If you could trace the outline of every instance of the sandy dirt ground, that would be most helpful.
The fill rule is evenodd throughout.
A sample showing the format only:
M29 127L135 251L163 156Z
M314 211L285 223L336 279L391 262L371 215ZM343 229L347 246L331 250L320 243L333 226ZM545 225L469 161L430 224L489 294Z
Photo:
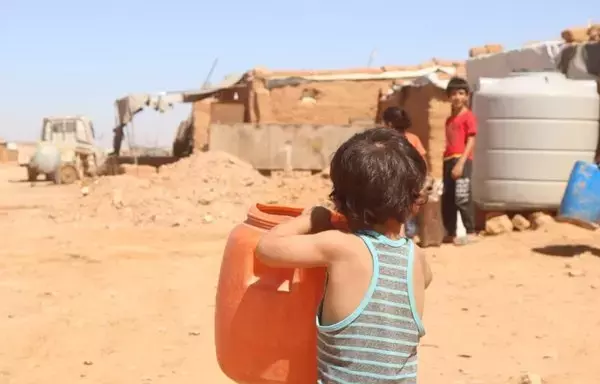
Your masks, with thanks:
M195 221L180 212L189 212L188 202L179 207L167 204L173 193L162 180L160 199L141 201L137 192L127 195L125 185L137 177L143 190L158 187L145 184L156 175L126 176L93 187L94 191L83 199L79 187L21 182L25 171L15 166L0 165L0 384L79 383L131 384L136 383L230 383L219 370L214 354L213 331L214 296L221 255L229 228L239 217L231 217L226 204L195 200L194 204L204 206ZM422 341L420 383L492 384L517 383L521 372L539 373L549 384L596 384L600 382L600 305L600 234L567 225L552 223L545 229L490 238L469 247L457 248L450 246L427 250L435 277L427 298L425 322L428 333ZM293 184L291 199L297 203L305 201L296 183L283 180L276 185ZM168 205L164 220L139 209L162 209ZM201 195L223 192L210 186L213 181L202 177L207 187ZM222 195L236 201L238 212L247 202L238 196ZM99 203L103 199L121 213L109 215L110 208ZM244 185L257 183L256 179L243 179ZM276 189L268 199L278 199Z

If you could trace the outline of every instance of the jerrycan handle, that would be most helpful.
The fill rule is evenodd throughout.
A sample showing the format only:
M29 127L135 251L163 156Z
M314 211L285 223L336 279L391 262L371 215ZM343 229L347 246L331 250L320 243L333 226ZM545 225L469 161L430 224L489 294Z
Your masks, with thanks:
M285 293L291 293L293 285L301 282L302 276L301 277L302 271L297 268L292 270L291 276L285 279L269 278L265 277L253 276L250 279L249 284L255 287L273 292L273 291Z
M279 292L285 292L290 293L292 289L293 284L298 284L301 280L301 270L296 268L293 272L291 279L284 280L277 288L278 293Z
M260 211L273 214L286 215L292 217L296 217L300 216L304 212L304 208L291 207L287 207L283 206L262 204L258 203L257 207ZM330 210L332 215L331 216L331 222L334 228L342 230L348 230L348 223L345 217L341 213Z

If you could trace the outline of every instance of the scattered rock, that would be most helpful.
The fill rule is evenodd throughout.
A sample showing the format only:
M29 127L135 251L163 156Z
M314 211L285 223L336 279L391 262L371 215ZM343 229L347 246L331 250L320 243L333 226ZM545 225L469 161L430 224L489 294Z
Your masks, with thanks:
M525 373L521 375L519 379L515 384L542 384L544 383L540 375L533 373Z
M112 191L112 206L118 209L122 208L124 205L122 199L122 194L121 190L116 189Z
M203 221L204 223L208 224L213 222L214 220L213 216L209 214L205 215L204 214Z
M211 204L214 200L214 196L211 196L207 195L202 197L198 200L198 203L201 205L207 206Z
M585 272L582 270L576 269L572 269L568 271L567 274L570 277L581 277L585 276Z
M565 263L565 269L567 269L568 270L567 275L570 277L580 277L585 276L585 271L579 268L574 268L572 263Z
M530 228L532 223L523 216L519 214L516 214L512 219L512 223L515 230L520 231L524 231Z
M529 217L529 221L531 222L533 230L534 229L538 229L543 227L549 224L550 223L554 222L554 219L549 215L545 213L541 212L534 212L536 213L532 213Z
M513 223L507 215L497 216L486 221L485 229L486 235L497 235L511 232L513 229Z

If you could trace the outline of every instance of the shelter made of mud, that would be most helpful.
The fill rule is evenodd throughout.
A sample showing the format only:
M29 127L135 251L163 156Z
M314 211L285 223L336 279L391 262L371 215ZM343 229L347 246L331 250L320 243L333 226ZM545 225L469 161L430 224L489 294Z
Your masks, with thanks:
M427 158L432 177L441 178L443 171L443 154L445 146L445 122L451 111L451 107L445 90L449 79L448 75L436 73L399 84L394 87L394 91L382 99L382 108L393 105L404 107L413 122L411 131L419 137L427 151ZM465 76L464 68L459 68L457 76Z
M437 78L443 80L455 75L464 75L464 62L433 59L428 62L414 66L388 66L368 68L329 70L273 71L263 68L256 68L243 75L235 86L222 89L212 97L194 103L192 115L195 148L199 149L207 147L208 142L209 128L211 124L234 124L243 123L266 124L299 124L370 125L379 121L382 109L394 103L397 98L387 97L404 84L410 84L417 79ZM423 137L428 135L422 132Z
M0 163L15 162L17 161L18 153L15 144L6 141L0 138Z

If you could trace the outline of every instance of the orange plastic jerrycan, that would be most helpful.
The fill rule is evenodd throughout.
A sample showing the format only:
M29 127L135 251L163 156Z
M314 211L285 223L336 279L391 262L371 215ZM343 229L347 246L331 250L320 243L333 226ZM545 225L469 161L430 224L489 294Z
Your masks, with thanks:
M267 267L254 257L254 251L261 236L274 226L301 214L302 209L257 204L249 210L246 221L234 228L229 237L223 256L216 298L215 325L215 339L217 358L221 369L233 381L244 384L304 384L316 382L316 336L315 313L323 292L325 277L325 268L295 269L275 268Z

